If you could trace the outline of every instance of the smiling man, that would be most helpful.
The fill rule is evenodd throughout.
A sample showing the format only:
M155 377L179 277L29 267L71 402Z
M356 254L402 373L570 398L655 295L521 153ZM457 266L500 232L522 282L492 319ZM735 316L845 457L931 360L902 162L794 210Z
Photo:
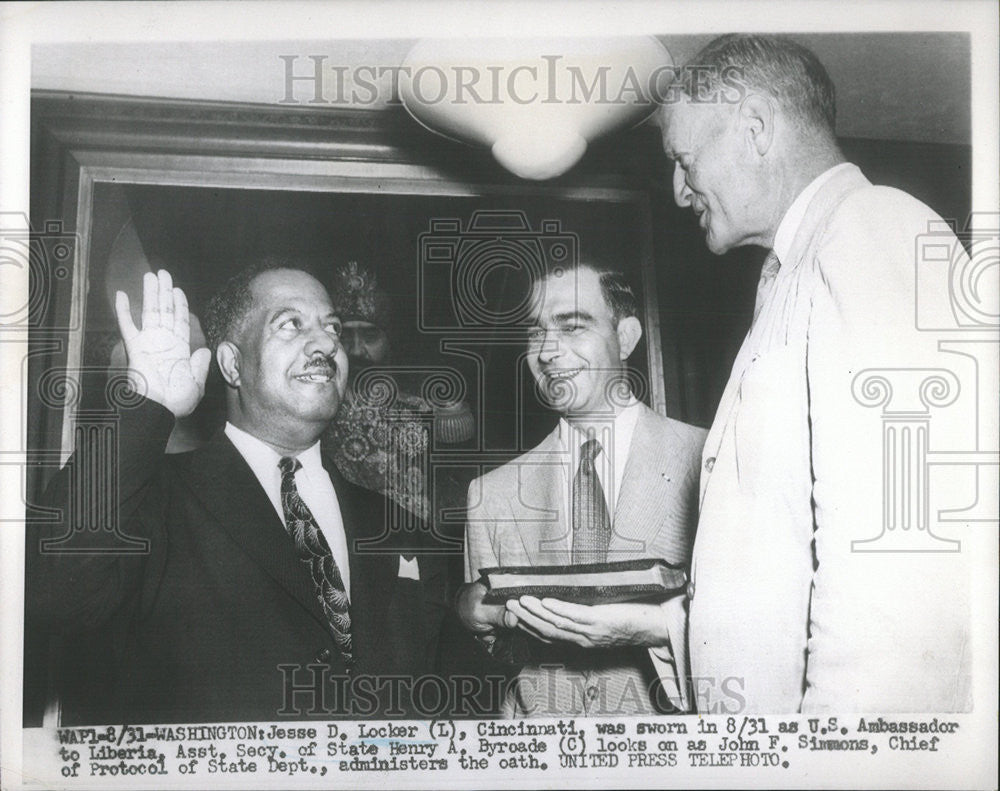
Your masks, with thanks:
M614 716L687 709L682 602L676 598L664 603L629 603L585 606L549 599L523 597L504 606L483 604L486 588L479 580L481 568L526 565L547 566L651 558L687 565L695 513L699 458L705 431L658 415L634 398L627 383L625 362L642 337L635 296L620 272L583 265L546 273L533 285L534 325L529 334L527 360L542 399L562 416L552 433L538 447L471 483L466 541L466 582L457 600L460 618L495 655L526 663L505 703L505 713L514 717L571 715Z
M41 555L28 600L59 637L86 631L107 641L105 673L111 689L86 684L75 704L81 722L175 722L411 714L404 692L395 700L367 693L362 701L350 694L358 677L418 677L430 671L437 629L426 570L381 544L377 553L358 551L357 540L380 537L392 518L391 505L381 496L349 484L339 476L318 441L340 406L348 376L340 322L322 285L303 270L284 266L250 268L234 276L210 303L206 315L207 336L226 387L227 425L205 446L187 454L163 455L174 421L192 412L202 397L212 352L190 349L187 300L165 271L145 276L140 330L133 322L126 294L118 292L116 309L128 359L128 376L142 399L118 414L117 512L121 530L149 542L146 555L115 554L111 531L96 534L109 542L109 553ZM71 490L71 467L91 448L85 443L48 489L47 498L68 520L79 494Z
M733 33L710 42L685 68L678 99L662 107L663 148L672 160L675 202L697 214L710 251L721 254L745 244L766 248L751 326L736 358L704 449L699 520L692 561L689 636L692 675L699 680L698 710L707 713L961 711L969 702L968 554L932 535L955 526L933 523L918 477L924 462L893 455L871 392L893 395L893 379L902 376L890 413L931 416L928 394L904 377L925 376L955 366L933 336L915 327L917 252L920 236L945 224L932 210L905 192L873 184L843 156L836 139L834 86L816 55L789 39ZM947 288L920 296L935 315L952 315ZM935 239L955 256L952 271L962 272L968 261L953 233ZM907 449L910 430L896 427ZM725 694L726 687L741 690L738 700Z

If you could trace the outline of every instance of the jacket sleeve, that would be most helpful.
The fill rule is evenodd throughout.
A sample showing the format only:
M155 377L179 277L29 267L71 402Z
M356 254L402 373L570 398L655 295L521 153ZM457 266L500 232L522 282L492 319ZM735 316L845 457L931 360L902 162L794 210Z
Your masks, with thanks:
M108 437L84 430L78 432L78 445L65 466L53 478L42 497L42 505L53 514L53 520L30 529L27 550L27 606L38 623L56 632L69 633L100 627L134 598L151 554L164 551L166 504L160 480L166 443L175 421L173 415L158 403L143 399L135 408L120 409L110 446L117 444L117 454L100 455L109 448ZM83 526L94 526L83 534L78 534ZM108 524L109 513L118 516Z
M483 478L476 478L469 486L466 534L464 553L465 579L466 583L479 581L481 569L502 565L497 542L496 518L485 504L486 483ZM477 635L477 641L487 649L494 658L510 664L522 664L530 659L530 639L518 630L500 629L494 635Z
M915 255L918 239L935 215L921 203L895 190L872 188L853 195L836 211L818 245L814 265L819 269L809 327L807 363L815 550L803 711L955 711L968 706L968 551L956 551L958 544L934 541L928 531L943 531L916 480L926 480L927 433L906 421L923 409L920 381L954 364L954 357L939 350L937 337L916 330Z
M467 521L464 552L465 562L465 582L470 583L479 580L481 569L501 565L494 545L495 529L492 524L492 519L483 501L485 486L481 477L470 482L468 493Z
M670 645L650 648L649 653L654 668L664 688L676 707L683 712L689 711L691 706L688 651L687 646L687 598L686 592L666 600L660 606L670 637ZM687 567L690 563L690 554L697 518L700 470L702 450L707 432L702 429L687 426L689 439L683 450L689 459L689 468L684 480L680 500L677 529L681 531L688 542L685 561Z

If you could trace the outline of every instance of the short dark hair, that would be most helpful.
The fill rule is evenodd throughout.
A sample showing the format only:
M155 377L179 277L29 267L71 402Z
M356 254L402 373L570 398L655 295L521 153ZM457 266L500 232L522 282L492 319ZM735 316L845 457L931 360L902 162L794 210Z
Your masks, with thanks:
M300 271L315 276L310 269L289 259L274 257L267 257L245 267L228 279L209 301L206 307L203 327L209 348L214 352L223 341L236 339L242 329L242 325L252 309L253 303L252 284L257 277L267 272L277 270L289 270Z
M679 83L681 90L690 98L699 98L695 93L708 89L712 95L718 95L725 75L737 73L741 82L747 89L764 91L775 98L783 108L812 130L824 132L831 136L835 135L836 117L835 88L825 68L810 50L785 37L748 34L727 34L713 40L691 59L682 71Z
M638 317L639 313L637 299L630 284L622 272L609 268L600 269L595 267L591 267L598 275L601 289L604 299L612 313L613 320L616 326L622 319L630 317Z
M638 301L630 284L623 272L615 268L586 262L579 262L569 266L551 267L533 277L533 286L550 277L582 269L589 269L597 274L603 298L612 314L612 318L615 328L623 318L639 316Z

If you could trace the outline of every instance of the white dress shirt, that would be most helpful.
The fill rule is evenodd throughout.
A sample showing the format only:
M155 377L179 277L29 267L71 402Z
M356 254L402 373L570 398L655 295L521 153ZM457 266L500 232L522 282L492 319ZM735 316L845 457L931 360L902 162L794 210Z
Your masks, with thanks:
M776 231L772 248L778 258L779 262L787 261L795 235L803 221L808 206L821 187L839 172L854 167L849 163L845 162L828 169L818 176L803 189L786 212Z
M619 414L602 426L594 438L600 442L601 452L594 458L594 465L604 493L609 515L613 525L618 495L621 489L633 436L639 414L638 402L633 396ZM671 645L648 648L650 657L667 695L686 711L688 703L686 685L680 682L680 674ZM561 417L559 425L559 439L566 452L570 454L569 478L570 486L565 487L566 499L564 513L572 514L571 483L579 467L582 445L591 437ZM663 615L669 625L671 634L679 634L678 642L683 643L683 631L677 627L684 623L683 597L675 597L659 605ZM571 535L573 526L568 524Z
M638 417L637 402L633 397L614 419L604 424L593 438L598 440L602 449L594 460L594 465L603 490L609 515L613 518L618 494L621 488L633 434ZM559 420L559 439L563 447L570 456L569 479L571 483L579 467L582 445L592 437L573 425L564 417ZM572 514L572 504L567 500L565 513ZM565 489L567 497L571 497L571 486Z
M314 445L296 456L302 466L295 474L295 482L298 493L310 510L329 546L342 577L349 599L351 589L349 559L346 536L338 500L331 479L322 464L319 440ZM227 422L223 431L253 471L283 523L284 515L280 497L281 473L278 465L282 457L273 449L259 439Z

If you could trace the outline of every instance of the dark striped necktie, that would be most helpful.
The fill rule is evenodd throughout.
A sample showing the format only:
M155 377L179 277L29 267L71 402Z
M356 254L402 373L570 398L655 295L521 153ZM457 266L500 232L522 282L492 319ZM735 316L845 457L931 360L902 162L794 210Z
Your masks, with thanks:
M611 534L611 523L602 486L593 462L603 449L598 440L590 439L581 445L580 462L572 485L572 563L600 563L606 561Z
M315 591L325 615L332 628L336 642L346 664L350 666L353 660L349 602L342 576L330 549L311 512L298 493L294 477L297 470L301 468L301 462L291 457L282 457L278 465L281 472L281 498L286 528L294 541L299 559L308 567L314 584Z

